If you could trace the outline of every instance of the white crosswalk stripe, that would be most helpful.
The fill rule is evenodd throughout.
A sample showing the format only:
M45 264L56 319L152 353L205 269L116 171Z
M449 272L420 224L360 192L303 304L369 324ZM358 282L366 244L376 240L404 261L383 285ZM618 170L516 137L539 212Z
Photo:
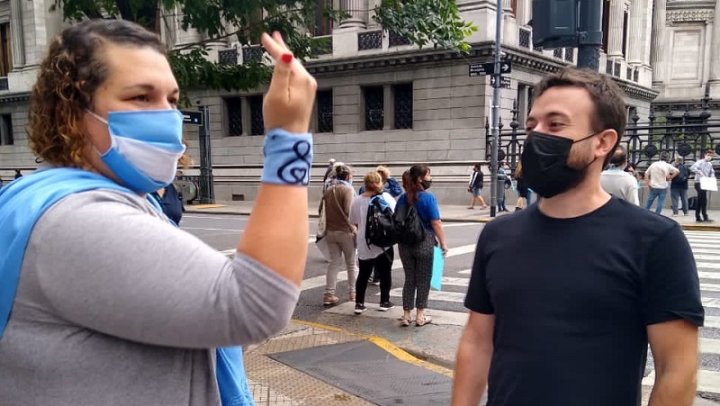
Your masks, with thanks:
M720 232L704 232L694 231L685 233L693 251L698 271L703 305L706 309L705 329L720 329L720 298L706 296L707 293L720 292ZM452 291L430 291L429 301L450 303L456 307L464 302L465 290L469 284L471 269L462 269L458 271L445 273L450 275L443 277L443 287L452 288ZM698 391L720 394L720 371L701 368L698 373ZM427 313L433 315L436 324L457 325L463 325L468 316L466 312L458 312L435 310L430 308ZM714 355L720 355L720 338L701 338L700 347L701 354ZM392 312L367 312L368 317L378 318L395 319L402 313L399 305ZM325 285L325 276L320 276L303 281L302 290ZM474 244L450 249L449 257L470 254L474 251ZM351 314L353 309L353 303L346 303L325 311L342 314ZM402 287L397 287L391 290L390 294L394 301L401 301L402 293ZM654 373L652 373L642 381L644 385L653 385ZM393 269L402 269L401 262L397 259L393 265ZM338 279L347 280L347 274L343 272ZM472 262L472 255L467 255L468 267Z

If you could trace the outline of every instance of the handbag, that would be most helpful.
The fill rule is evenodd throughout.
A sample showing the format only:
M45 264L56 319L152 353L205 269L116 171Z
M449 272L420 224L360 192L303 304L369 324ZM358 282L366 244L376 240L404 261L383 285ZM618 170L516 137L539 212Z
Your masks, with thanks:
M316 239L315 244L318 249L326 260L330 259L329 247L326 238L326 221L324 196L320 203L319 212L319 217L316 234Z
M704 176L700 178L700 188L701 190L712 191L718 191L717 180L714 176L712 177L706 177Z

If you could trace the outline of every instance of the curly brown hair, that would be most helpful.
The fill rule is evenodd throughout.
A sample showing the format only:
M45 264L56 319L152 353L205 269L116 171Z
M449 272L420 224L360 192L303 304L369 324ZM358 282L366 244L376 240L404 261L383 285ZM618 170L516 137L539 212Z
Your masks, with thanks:
M134 23L122 20L88 20L72 26L64 30L51 41L48 53L41 65L37 80L32 90L28 134L32 151L42 160L54 165L87 168L89 164L83 158L87 140L82 122L85 111L91 108L93 93L107 79L108 69L102 55L103 46L108 43L138 47L149 47L166 56L166 49L159 36Z

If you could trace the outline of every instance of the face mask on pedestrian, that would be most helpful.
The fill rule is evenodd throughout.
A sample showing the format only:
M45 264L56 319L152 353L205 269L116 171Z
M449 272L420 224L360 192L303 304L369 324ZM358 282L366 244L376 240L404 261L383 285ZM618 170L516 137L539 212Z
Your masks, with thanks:
M93 117L108 126L112 146L104 153L98 152L101 159L123 184L137 193L149 193L168 186L173 180L176 173L178 160L186 150L182 142L182 115L177 109L160 110L116 111L109 112L107 120L93 112L88 110Z
M424 190L428 190L432 185L432 180L427 180L423 179L422 181L421 179L421 184L424 189Z
M550 198L571 189L581 181L587 168L595 161L595 158L578 170L567 165L573 143L585 141L597 135L599 131L577 141L567 138L543 133L535 131L531 131L525 143L521 159L523 171L523 177L529 188L536 192L543 198Z

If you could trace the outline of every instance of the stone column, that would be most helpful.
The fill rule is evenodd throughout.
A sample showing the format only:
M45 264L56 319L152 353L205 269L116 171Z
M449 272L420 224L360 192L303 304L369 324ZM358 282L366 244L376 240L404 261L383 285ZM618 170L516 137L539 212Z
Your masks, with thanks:
M25 52L23 30L23 17L21 0L11 0L10 6L11 24L12 58L13 70L25 66Z
M340 0L340 5L341 9L349 14L348 18L340 22L339 28L355 28L362 29L366 28L368 17L368 0Z
M642 55L645 42L644 34L645 30L645 0L636 0L631 3L629 18L628 53L627 54L626 59L629 64L636 65L642 63Z
M667 70L669 62L668 51L669 53L668 30L666 24L666 0L655 0L654 18L655 22L653 29L651 54L652 66L654 70L653 79L653 83L664 83L667 79Z
M651 58L653 35L653 31L654 27L653 24L654 0L646 0L645 4L644 15L644 25L643 52L642 61L645 66L650 67L651 62Z
M512 0L503 0L503 31L502 44L507 45L518 46L518 38L519 34L518 29L518 23L516 17L513 13L512 6Z
M622 57L622 52L623 21L624 13L624 7L623 0L612 0L610 4L610 12L608 40L608 57Z
M394 104L394 94L393 89L391 85L383 85L383 94L384 98L383 103L383 109L384 121L383 130L389 130L394 129L395 124L394 119L395 119L394 112L395 111Z
M720 1L716 1L712 25L711 61L710 62L710 73L709 77L710 81L715 83L715 86L720 87L720 10Z

